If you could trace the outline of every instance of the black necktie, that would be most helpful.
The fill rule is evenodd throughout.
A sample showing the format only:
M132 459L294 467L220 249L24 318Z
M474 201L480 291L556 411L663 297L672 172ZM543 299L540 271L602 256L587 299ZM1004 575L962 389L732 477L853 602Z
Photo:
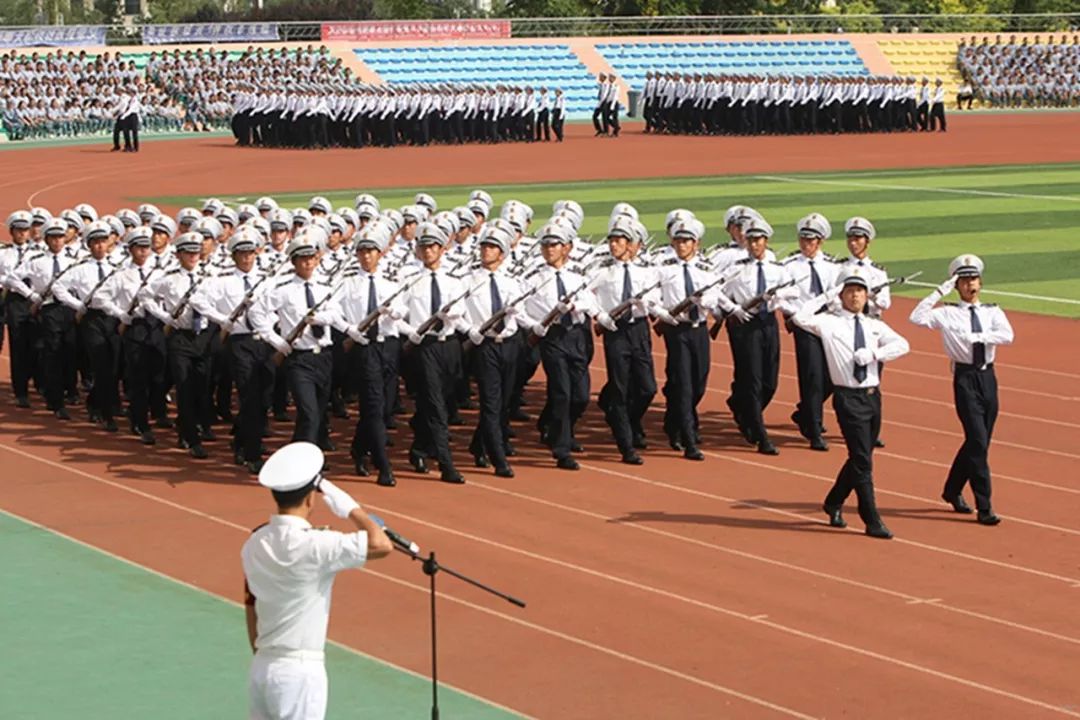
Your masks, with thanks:
M562 302L568 293L562 279L560 271L556 271L556 287L559 298L559 302ZM562 315L559 322L563 327L570 328L574 324L570 313Z
M497 285L495 274L491 272L490 279L490 291L491 311L493 315L503 309L503 303ZM501 333L505 328L505 319L500 319L493 328L496 333Z
M981 342L977 342L972 344L972 363L977 367L981 367L986 363L985 352L985 344ZM971 329L973 333L982 333L982 326L977 313L975 305L973 305L969 307L971 320Z
M378 305L376 293L375 278L373 274L369 278L369 285L367 307L367 313L370 315L378 310ZM378 320L372 323L367 332L367 337L371 340L376 340L378 335Z
M756 291L757 296L763 296L766 291L766 282L764 270L762 261L757 261L757 268ZM760 316L764 314L768 311L768 301L764 301L758 305L757 312Z
M684 291L687 298L691 298L695 291L695 287L692 278L688 264L683 264ZM690 309L689 316L690 321L696 324L700 319L700 314L697 305L693 304Z
M197 334L201 332L202 328L202 315L192 307L192 329ZM194 273L189 273L189 289L195 286L195 277Z
M810 288L811 294L815 296L820 295L823 291L821 280L815 269L814 261L809 261L810 269L810 280L811 278Z
M101 261L97 261L98 271L98 279L99 283L104 281L105 275L104 269Z
M144 272L143 267L140 266L138 269L139 270L140 278L140 282L145 281L145 276Z
M632 289L632 283L629 268L629 262L624 265L623 283L621 301L624 302L630 300L633 294Z
M59 256L54 254L53 263L52 274L55 279L60 273L60 266L58 258Z
M442 309L442 303L441 292L439 287L436 273L432 271L431 276L430 303L430 312L433 317ZM438 320L433 327L434 332L438 333L443 329L444 325L443 320Z
M865 347L865 339L862 326L859 318L856 314L854 318L854 350L857 351ZM854 368L854 376L857 382L862 383L867 378L867 366L855 363Z
M309 310L315 306L315 302L313 293L311 289L310 282L305 282L305 291L306 305ZM311 327L313 336L317 339L321 339L323 337L325 330L321 325L312 325Z

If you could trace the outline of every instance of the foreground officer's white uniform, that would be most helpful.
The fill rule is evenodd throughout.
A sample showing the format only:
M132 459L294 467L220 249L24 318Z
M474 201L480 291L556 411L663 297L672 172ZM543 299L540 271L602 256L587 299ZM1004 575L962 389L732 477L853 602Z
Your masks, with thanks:
M355 500L320 475L324 453L315 444L300 442L285 446L270 457L259 474L259 483L272 490L279 509L267 524L256 529L244 545L241 555L245 577L248 632L255 654L249 677L250 717L254 720L319 720L325 716L328 694L324 655L332 587L336 574L344 569L361 567L367 559L383 557L393 549L384 532L366 515ZM332 513L353 522L357 531L350 533L314 529L307 519L314 507L314 493L318 490Z

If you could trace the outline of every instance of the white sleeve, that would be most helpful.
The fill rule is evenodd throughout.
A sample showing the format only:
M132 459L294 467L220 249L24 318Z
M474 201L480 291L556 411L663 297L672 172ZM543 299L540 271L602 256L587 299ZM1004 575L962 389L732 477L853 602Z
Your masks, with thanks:
M991 317L990 328L983 333L984 342L988 344L997 345L1007 345L1012 343L1014 339L1014 331L1005 314L1001 308L995 308Z
M319 567L329 574L334 574L346 569L353 568L357 569L363 566L367 558L367 550L368 540L366 531L358 531L350 533L345 533L328 530L312 530L314 540L313 551Z
M879 322L882 331L877 348L874 353L875 359L881 362L887 362L898 358L908 353L910 349L908 341L893 330L883 322Z
M941 296L936 289L916 305L909 317L910 322L931 329L937 329L941 327L941 313L936 311L934 306Z

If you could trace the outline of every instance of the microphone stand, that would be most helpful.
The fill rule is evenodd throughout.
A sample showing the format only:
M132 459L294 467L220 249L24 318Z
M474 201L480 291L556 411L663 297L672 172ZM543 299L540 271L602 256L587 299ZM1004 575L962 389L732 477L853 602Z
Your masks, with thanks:
M393 549L409 556L412 560L421 562L423 573L430 578L429 586L431 629L432 697L431 720L439 720L438 694L436 612L436 574L441 571L504 600L520 608L526 608L525 602L486 585L440 564L436 560L434 552L430 552L426 559L408 549L402 547L395 543Z

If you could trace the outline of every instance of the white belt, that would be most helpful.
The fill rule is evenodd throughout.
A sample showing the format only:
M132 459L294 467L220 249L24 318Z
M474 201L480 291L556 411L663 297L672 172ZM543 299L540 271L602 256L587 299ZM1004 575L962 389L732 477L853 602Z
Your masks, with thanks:
M268 658L273 658L294 659L308 661L316 661L320 662L324 661L324 651L320 650L307 650L269 647L267 648L257 648L257 655Z

